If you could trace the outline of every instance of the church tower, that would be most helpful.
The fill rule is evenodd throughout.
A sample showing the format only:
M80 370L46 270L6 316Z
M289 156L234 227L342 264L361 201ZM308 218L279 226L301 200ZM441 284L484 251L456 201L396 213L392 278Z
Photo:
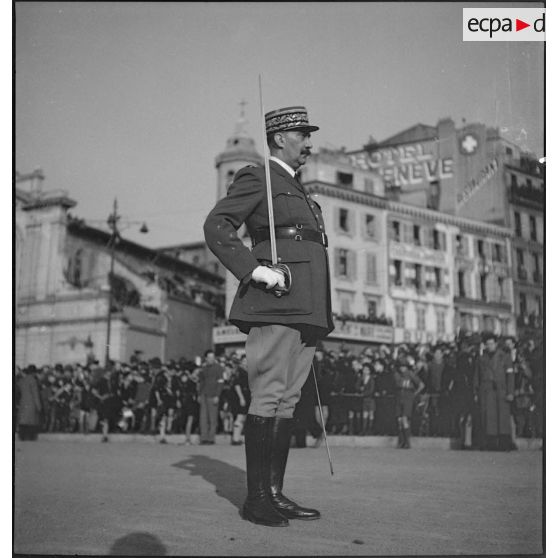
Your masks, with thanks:
M261 164L263 160L262 156L257 152L254 139L249 136L246 130L247 121L245 117L244 109L246 102L242 100L241 104L241 114L235 126L234 133L227 141L225 150L218 155L215 160L215 164L217 171L217 200L226 195L227 189L231 182L236 172L243 167L250 164Z

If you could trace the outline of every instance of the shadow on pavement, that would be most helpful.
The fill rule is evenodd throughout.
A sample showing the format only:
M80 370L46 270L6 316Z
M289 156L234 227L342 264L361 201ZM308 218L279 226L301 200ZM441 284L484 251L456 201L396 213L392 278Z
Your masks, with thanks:
M143 532L138 532L129 534L116 540L109 551L109 555L138 556L163 556L167 554L167 549L157 537L149 533Z
M219 460L203 455L192 455L187 459L174 464L171 466L186 470L193 476L199 475L205 480L215 486L215 491L220 497L224 498L234 505L240 512L246 495L246 474L244 470Z

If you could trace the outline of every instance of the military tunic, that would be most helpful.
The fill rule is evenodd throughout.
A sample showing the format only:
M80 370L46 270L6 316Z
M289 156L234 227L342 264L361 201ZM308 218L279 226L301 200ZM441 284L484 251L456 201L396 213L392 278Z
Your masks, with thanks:
M318 243L306 240L277 239L278 260L290 268L292 276L292 289L288 295L277 297L263 285L251 281L251 273L257 266L271 262L271 245L269 239L259 243L251 250L246 248L236 232L244 222L251 237L259 229L269 228L268 208L265 184L265 171L263 167L249 166L239 170L225 197L220 200L209 214L204 225L205 238L210 249L240 282L228 319L246 334L252 325L277 324L309 326L318 337L323 337L333 330L331 312L329 268L326 248ZM324 223L321 209L305 190L303 186L275 161L270 161L270 171L275 227L297 226L324 233Z

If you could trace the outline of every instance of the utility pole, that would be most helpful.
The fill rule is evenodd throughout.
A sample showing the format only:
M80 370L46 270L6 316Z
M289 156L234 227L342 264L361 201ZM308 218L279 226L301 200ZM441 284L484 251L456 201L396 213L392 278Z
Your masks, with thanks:
M112 287L114 270L115 250L115 246L119 239L118 222L120 218L117 211L118 209L117 199L115 197L113 204L113 212L108 216L107 222L112 233L109 241L110 249L110 269L108 277L108 304L107 313L106 336L105 369L108 369L110 360L110 346L111 324L111 312L113 296L113 292Z

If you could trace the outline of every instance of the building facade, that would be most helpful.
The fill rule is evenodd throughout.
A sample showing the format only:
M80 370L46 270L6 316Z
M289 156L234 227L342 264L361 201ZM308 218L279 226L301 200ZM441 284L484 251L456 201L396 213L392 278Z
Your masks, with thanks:
M121 238L115 244L111 233L89 226L81 220L72 217L69 210L77 204L63 192L43 191L42 186L43 174L38 171L16 177L16 276L15 294L16 310L16 365L86 362L91 359L104 363L108 343L110 359L126 362L133 355L142 358L159 357L163 359L184 357L191 358L211 347L215 308L223 304L223 279L217 275ZM112 302L109 313L109 298Z

